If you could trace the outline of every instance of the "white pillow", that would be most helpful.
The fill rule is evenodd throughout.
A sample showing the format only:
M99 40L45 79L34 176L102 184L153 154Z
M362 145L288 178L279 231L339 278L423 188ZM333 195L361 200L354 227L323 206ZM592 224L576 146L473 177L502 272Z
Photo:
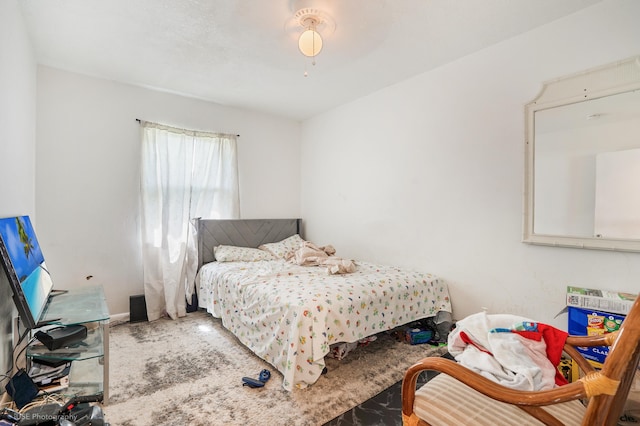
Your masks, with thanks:
M249 262L265 260L273 260L277 259L270 253L256 248L222 245L214 247L214 255L216 260L220 262L225 262L242 261Z
M298 234L292 236L280 241L281 242L263 244L259 246L259 249L263 250L270 253L274 256L279 259L286 259L297 250L300 248L305 241Z

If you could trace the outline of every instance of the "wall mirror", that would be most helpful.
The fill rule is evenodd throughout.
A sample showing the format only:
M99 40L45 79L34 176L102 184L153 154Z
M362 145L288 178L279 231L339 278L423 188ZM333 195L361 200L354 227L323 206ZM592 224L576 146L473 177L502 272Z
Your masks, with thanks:
M541 93L525 107L526 122L524 226L523 241L527 243L557 246L640 252L640 56L621 61L544 83Z

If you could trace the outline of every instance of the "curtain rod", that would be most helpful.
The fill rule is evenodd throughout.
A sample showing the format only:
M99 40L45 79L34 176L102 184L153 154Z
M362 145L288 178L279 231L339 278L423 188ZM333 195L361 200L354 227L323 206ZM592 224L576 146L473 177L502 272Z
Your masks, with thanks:
M136 118L135 121L137 121L139 123L143 122L142 121L141 119ZM234 135L237 137L240 137L240 135L238 134Z

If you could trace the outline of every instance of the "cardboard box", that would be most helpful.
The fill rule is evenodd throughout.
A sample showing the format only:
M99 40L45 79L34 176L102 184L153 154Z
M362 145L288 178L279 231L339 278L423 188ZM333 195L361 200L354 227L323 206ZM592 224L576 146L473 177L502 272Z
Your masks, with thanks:
M569 286L567 288L566 305L586 309L592 309L604 312L626 315L630 310L638 294L606 291Z
M570 378L568 379L570 382L574 382L580 379L580 378L584 376L584 374L580 369L575 361L571 360L571 369ZM594 361L588 360L589 363L597 370L603 369L602 368L603 364Z
M626 316L601 311L582 309L580 308L568 307L568 333L572 335L588 335L603 334L617 330ZM599 363L603 363L609 351L609 347L603 346L597 347L578 347L577 350L583 355L585 359Z
M557 367L558 371L564 376L564 378L571 382L573 381L573 359L569 358L562 357Z

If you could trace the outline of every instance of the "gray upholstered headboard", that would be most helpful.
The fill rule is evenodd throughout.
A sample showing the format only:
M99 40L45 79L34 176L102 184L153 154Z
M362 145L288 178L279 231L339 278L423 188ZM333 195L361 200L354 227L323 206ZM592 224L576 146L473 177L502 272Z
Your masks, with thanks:
M205 263L214 261L214 247L221 245L228 245L257 248L261 244L277 242L296 234L302 235L302 219L226 219L222 220L210 219L197 219L198 239L198 268Z

